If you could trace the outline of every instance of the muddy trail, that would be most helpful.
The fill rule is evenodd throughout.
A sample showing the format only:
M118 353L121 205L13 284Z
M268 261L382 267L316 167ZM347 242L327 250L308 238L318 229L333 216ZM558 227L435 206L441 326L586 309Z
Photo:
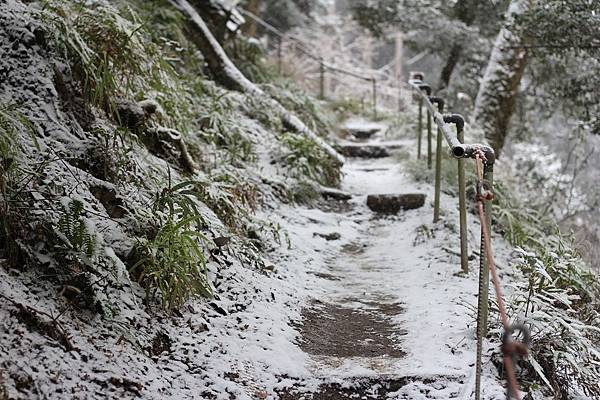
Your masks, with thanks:
M352 228L342 228L342 233L324 231L314 233L331 243L325 260L326 270L313 272L324 286L302 311L302 322L296 325L299 335L298 346L311 357L310 369L318 383L308 388L301 383L280 393L281 399L316 399L457 398L465 377L460 375L450 376L443 374L417 374L403 366L411 363L412 353L421 350L412 348L404 339L411 327L404 323L407 296L419 296L419 285L426 287L429 283L409 278L425 265L432 265L427 259L432 256L413 250L418 243L420 222L430 211L426 195L398 170L398 158L404 155L409 142L384 140L382 131L369 139L358 129L355 138L350 138L341 150L348 157L341 189L352 196L348 201L331 200L320 208ZM422 295L427 297L427 291L423 290Z

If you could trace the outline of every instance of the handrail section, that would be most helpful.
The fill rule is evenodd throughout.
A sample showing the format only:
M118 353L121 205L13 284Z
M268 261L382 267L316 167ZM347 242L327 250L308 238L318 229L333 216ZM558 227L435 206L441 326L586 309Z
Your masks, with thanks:
M445 103L443 98L432 96L431 86L424 82L424 74L420 72L413 72L408 83L417 95L419 105L417 131L417 158L421 156L422 120L423 116L422 109L423 104L427 111L428 151L428 168L431 168L431 119L437 127L437 143L435 169L434 223L439 220L440 207L442 157L442 137L444 137L453 157L458 160L458 182L461 267L464 273L468 273L468 237L466 207L466 191L464 167L464 159L469 158L475 159L479 182L477 186L477 199L480 209L481 233L477 326L477 347L475 377L475 400L481 400L481 382L483 339L487 334L488 308L490 272L491 265L498 302L502 304L502 296L495 272L490 242L491 232L491 202L493 186L493 169L495 161L495 152L489 145L465 143L464 136L465 119L457 114L442 114ZM506 398L519 398L514 372L509 374L510 388ZM504 314L505 335L510 335L510 327ZM505 355L505 363L507 370L513 365L507 362L507 353L504 349ZM455 135L449 124L453 124L457 130ZM479 171L482 164L484 171Z
M494 164L495 160L495 152L489 145L481 144L467 144L461 143L451 129L447 122L456 124L457 118L447 121L444 120L444 115L437 110L432 103L434 100L439 106L441 98L430 98L431 92L430 86L426 84L421 80L411 79L408 84L419 94L421 100L426 107L437 126L441 131L452 153L455 158L475 158L476 153L481 152L484 154L488 164ZM464 125L464 118L461 123Z
M431 168L431 119L437 127L437 145L435 161L435 192L433 214L433 223L437 222L440 217L440 207L442 164L442 136L446 141L451 155L458 160L458 184L460 239L460 253L462 272L469 273L468 239L464 158L473 158L477 162L483 162L482 182L492 191L494 165L496 158L494 151L489 145L464 143L464 130L465 122L463 117L457 114L443 114L445 102L443 98L432 95L431 86L424 82L424 74L420 72L413 72L408 83L417 95L419 103L419 120L417 126L417 158L421 156L422 118L422 108L424 104L427 111L428 143L428 168ZM481 225L481 247L479 255L479 282L477 316L477 355L475 371L476 375L475 384L475 399L479 400L481 395L481 364L483 349L483 338L487 335L489 284L489 265L484 245L484 237L490 237L491 217L491 202L487 200L484 204L486 223ZM456 135L452 130L449 124L453 124L456 128Z

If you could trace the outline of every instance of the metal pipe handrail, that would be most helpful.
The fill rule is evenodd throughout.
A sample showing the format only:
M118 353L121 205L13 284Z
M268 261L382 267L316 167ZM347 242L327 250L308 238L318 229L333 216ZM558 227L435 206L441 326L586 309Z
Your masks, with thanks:
M360 79L371 82L377 78L371 77L367 77L359 74L339 67L323 62L324 66L328 69L335 72L339 72L339 73L354 77L355 78Z
M335 65L326 62L324 57L318 54L313 53L306 44L297 38L280 30L250 11L242 8L238 7L239 12L243 15L253 20L268 31L278 37L277 52L279 72L282 72L282 60L283 56L282 47L284 39L288 38L294 47L307 57L318 63L320 71L320 84L319 97L325 98L325 71L341 74L372 83L373 111L374 118L377 116L377 98L379 82L397 79L397 86L396 90L403 88L405 84L385 71L381 70L371 70L366 74L357 72ZM400 106L400 96L392 96L397 98Z
M476 162L479 181L477 187L477 200L479 204L481 216L481 241L478 292L476 368L475 366L475 399L479 400L481 396L481 383L483 344L483 339L486 335L489 310L489 266L494 264L490 254L490 246L485 244L491 234L492 210L491 198L483 195L480 188L484 186L491 192L493 185L493 174L495 159L495 152L490 146L483 144L472 144L464 143L464 132L465 122L463 117L458 114L442 114L445 100L431 95L431 87L424 82L424 74L420 72L413 72L409 81L409 86L417 92L419 105L418 110L417 139L418 143L417 158L420 158L422 129L422 107L424 103L427 110L428 133L431 134L430 123L432 118L438 128L435 173L435 184L433 218L434 223L439 222L440 212L441 180L443 136L451 150L452 156L457 159L457 176L459 203L460 251L462 271L467 274L469 270L468 259L468 238L465 173L464 168L465 158L474 158ZM453 124L456 128L455 135L448 124ZM483 162L483 172L479 168L479 162ZM428 168L432 167L428 157Z
M420 80L410 79L409 84L418 94L422 98L423 103L430 113L435 123L442 133L447 143L451 150L453 157L458 158L475 158L475 155L482 151L487 163L492 165L495 161L495 152L489 145L481 144L465 144L460 142L446 122L443 115L436 109L429 98L430 94L424 93L423 87L429 87Z

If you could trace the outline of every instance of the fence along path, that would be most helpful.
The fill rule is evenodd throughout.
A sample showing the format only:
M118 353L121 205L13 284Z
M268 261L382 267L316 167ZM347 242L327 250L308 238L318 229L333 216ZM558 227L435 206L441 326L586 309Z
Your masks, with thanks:
M408 86L403 82L391 75L388 70L388 66L384 66L381 70L365 69L358 69L354 67L342 66L325 60L325 57L310 50L308 45L294 35L286 34L249 11L242 9L238 9L244 16L254 21L277 38L276 49L276 55L279 72L283 73L283 65L285 46L288 45L288 50L297 51L311 61L312 65L305 65L304 73L308 76L318 81L318 96L323 99L327 96L326 77L330 74L341 85L346 84L340 77L348 77L354 79L359 87L369 92L372 114L376 119L378 105L384 100L388 103L393 102L400 109L407 99L405 93Z
M466 187L464 167L465 159L474 159L478 180L476 190L476 200L478 208L481 231L477 324L477 348L475 368L475 400L481 400L482 351L483 339L487 334L489 307L489 283L491 274L500 315L504 331L501 348L508 382L507 389L507 399L520 399L519 389L514 367L517 357L526 355L530 337L528 328L521 324L510 324L507 316L501 287L494 262L491 240L493 185L493 176L495 160L494 150L486 144L465 144L464 133L464 118L457 114L443 114L445 103L443 98L432 95L431 86L424 82L424 73L416 72L411 74L408 85L398 82L392 86L386 85L386 95L396 100L400 109L404 98L402 90L407 87L413 90L416 95L418 106L417 137L417 157L421 159L423 139L423 107L426 112L427 136L427 168L433 168L433 138L432 125L436 127L435 166L435 186L433 222L438 222L440 215L440 206L443 139L445 139L451 154L458 162L458 177L461 270L468 273L468 253ZM389 74L377 71L368 73L356 72L354 68L342 67L325 62L323 57L310 51L304 43L293 36L287 35L252 13L242 9L241 13L255 21L278 38L277 47L277 62L281 73L283 61L283 45L286 38L290 40L294 48L318 64L319 82L319 97L325 98L325 73L327 72L353 78L371 83L373 117L377 117L378 91L378 78L389 81L394 80ZM523 337L523 342L515 341L512 336L519 332ZM466 393L469 399L472 389L467 386ZM451 131L450 123L455 126L456 134Z
M493 175L495 160L494 150L486 144L466 144L464 138L464 118L457 114L442 114L445 103L443 98L432 96L431 86L425 83L423 73L413 73L409 82L418 100L417 157L421 157L423 117L423 105L427 112L427 166L432 169L432 120L437 129L436 142L434 211L433 222L438 222L440 203L442 159L442 136L446 141L451 154L458 161L459 221L460 229L461 267L463 272L468 272L468 254L466 188L464 168L465 159L474 159L477 175L476 198L481 228L481 241L478 298L477 335L477 350L475 372L475 399L480 400L481 394L482 350L483 338L487 335L488 318L489 282L491 273L500 315L504 330L501 349L504 356L504 363L508 381L507 399L513 398L521 400L514 368L517 357L526 355L530 337L528 328L521 324L510 325L507 315L501 287L496 270L491 243L491 235L493 188ZM518 332L523 335L523 342L514 341L512 335ZM449 125L454 124L456 128L456 136Z

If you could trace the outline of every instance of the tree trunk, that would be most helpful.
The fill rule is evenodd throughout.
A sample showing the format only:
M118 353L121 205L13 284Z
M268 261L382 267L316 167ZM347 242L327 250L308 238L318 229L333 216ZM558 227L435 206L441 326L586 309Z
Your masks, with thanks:
M257 26L256 21L250 18L246 18L246 21L242 27L242 33L249 37L256 37L257 33ZM249 0L246 10L255 15L259 15L259 9L261 4L261 0Z
M184 14L188 19L189 28L192 34L192 38L203 54L209 68L217 80L227 88L245 93L249 95L263 98L268 101L272 109L287 127L303 135L312 140L332 157L340 163L344 163L344 158L318 135L307 127L301 120L287 110L278 102L272 98L243 75L231 61L226 54L194 7L186 0L170 0L172 4Z
M438 87L438 91L448 87L452 73L458 62L462 53L463 49L463 44L455 43L452 47L449 54L447 61L444 67L441 72L440 81Z
M519 86L526 64L527 55L521 39L508 29L509 25L514 22L514 17L527 9L527 0L512 0L507 13L507 22L497 36L475 103L474 119L479 122L484 130L486 138L499 157L506 139L510 120L514 110Z
M438 91L449 86L451 76L462 54L465 43L457 42L452 45L446 64L441 72L440 79L438 86ZM454 18L455 18L462 22L467 26L471 26L475 20L478 0L459 0L455 5L453 9Z

